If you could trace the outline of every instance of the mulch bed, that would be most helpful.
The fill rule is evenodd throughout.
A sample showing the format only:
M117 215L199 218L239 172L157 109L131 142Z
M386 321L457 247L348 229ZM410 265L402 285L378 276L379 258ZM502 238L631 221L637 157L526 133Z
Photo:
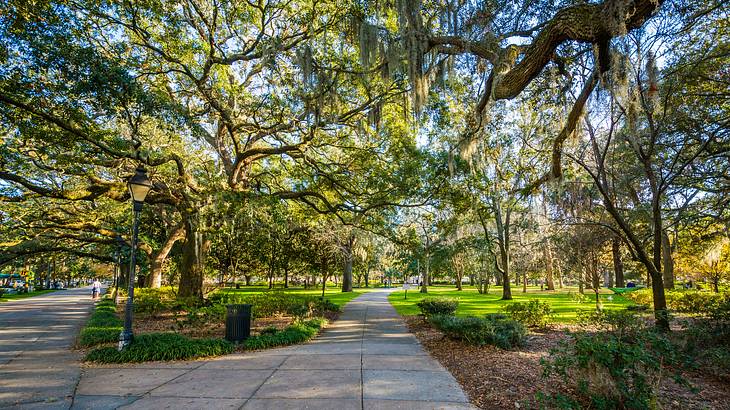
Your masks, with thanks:
M544 378L540 358L548 355L550 349L557 346L561 340L568 340L567 328L541 330L529 333L526 345L516 350L502 350L493 346L475 346L449 339L418 316L406 316L405 320L411 332L415 334L426 350L446 368L451 372L469 396L472 403L482 409L538 408L537 396L538 392L549 393L561 393L570 397L573 393L571 389L559 376ZM686 379L700 391L695 394L685 387L677 384L669 378L664 379L660 388L660 401L663 408L702 409L730 409L730 386L727 382L699 372L685 374Z

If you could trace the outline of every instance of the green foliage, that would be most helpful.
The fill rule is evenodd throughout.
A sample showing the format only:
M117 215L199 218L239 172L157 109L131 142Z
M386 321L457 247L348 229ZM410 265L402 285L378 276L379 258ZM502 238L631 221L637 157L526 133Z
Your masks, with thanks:
M429 322L449 337L457 340L461 340L473 345L494 345L503 349L509 349L523 344L526 335L526 331L523 325L517 321L505 319L503 315L487 315L484 317L476 317L470 316L466 317L443 315L433 315L429 317Z
M569 292L569 296L571 297L571 300L577 303L585 303L589 301L589 298L585 295L579 292Z
M617 332L621 334L629 332L637 332L643 325L635 313L629 310L623 311L610 311L602 310L600 311L581 312L579 315L579 323L584 326L591 326L596 327L602 330Z
M260 330L259 334L262 335L272 335L278 332L279 330L277 327L273 326L268 326Z
M459 302L458 299L439 297L429 297L421 300L417 303L417 305L423 315L426 317L437 315L453 315L458 307Z
M213 306L195 307L186 307L185 314L183 315L175 315L176 325L178 329L204 326L205 324L218 322L222 323L225 319L226 313L226 307L222 305L211 305Z
M284 346L303 342L308 340L315 336L323 326L327 323L326 319L319 318L315 318L305 321L298 321L290 325L285 329L280 331L275 328L273 329L269 328L257 336L250 337L243 342L244 348L254 350L270 348L278 346Z
M677 312L710 315L719 307L730 299L730 294L714 293L699 291L681 291L677 292L668 292L669 296L668 301L669 308Z
M584 317L586 322L599 325L608 331L589 333L580 332L572 335L572 340L563 343L557 348L551 350L549 357L541 360L545 376L558 373L567 383L573 383L581 400L589 402L591 408L608 409L618 408L647 409L655 407L659 382L663 374L672 374L672 367L680 364L681 357L677 353L677 348L665 335L645 326L628 312L600 312ZM679 375L674 373L675 378L680 380Z
M78 341L78 345L84 347L93 346L104 343L116 342L118 339L123 327L123 321L116 315L116 307L112 299L104 299L96 305L95 309L84 328L81 332Z
M608 288L616 294L623 295L627 293L636 291L644 288L640 287L627 287L619 288L616 287L612 288Z
M726 300L730 299L730 294L726 293L715 293L707 291L691 290L677 290L673 291L666 291L665 295L668 308L674 312L704 315L708 315ZM625 296L639 305L644 305L651 306L653 303L652 289L646 288L626 294Z
M703 366L703 370L721 377L727 378L730 373L730 299L726 298L711 310L708 316L689 320L684 325L684 352L693 357L696 364Z
M135 289L134 308L134 313L139 314L150 315L155 316L174 307L180 307L182 301L177 299L172 287L162 287L160 288L145 288Z
M504 307L503 310L511 316L515 320L527 326L536 327L543 327L547 325L553 313L550 304L547 302L542 302L537 299L526 302L518 302L512 303Z
M270 317L283 314L301 318L312 316L321 315L326 312L336 312L340 310L339 306L327 300L322 300L314 296L297 294L281 291L271 291L273 292L256 293L252 294L225 292L217 292L208 299L215 305L238 304L252 304L252 318Z
M94 349L87 354L86 360L103 363L123 363L153 361L185 360L203 357L216 356L231 353L234 348L233 344L223 339L191 339L178 334L170 333L151 333L137 336L130 345L121 352L113 347L105 347Z

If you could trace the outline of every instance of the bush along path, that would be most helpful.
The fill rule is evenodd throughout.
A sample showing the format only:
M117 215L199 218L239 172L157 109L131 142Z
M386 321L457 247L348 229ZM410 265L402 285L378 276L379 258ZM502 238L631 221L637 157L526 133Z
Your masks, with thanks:
M155 320L155 316L167 312L173 312L176 317L183 317L174 328L166 332L135 332L136 336L128 349L117 351L117 343L123 324L119 307L114 305L110 295L105 295L103 300L98 304L78 339L77 347L92 349L86 354L86 361L101 363L130 363L152 361L190 360L227 354L237 350L257 350L290 345L305 342L316 336L328 321L320 315L335 316L340 309L338 305L314 297L281 292L271 292L267 294L241 295L215 295L202 306L189 305L185 300L175 299L171 293L160 289L140 289L140 295L135 304L135 322ZM225 321L225 306L229 303L249 303L253 305L254 318L259 318L280 315L289 315L291 323L281 329L274 326L264 327L238 346L223 339L222 334L206 337L191 337L179 332L191 328L204 328L219 325Z
M74 400L74 408L113 408L127 405L131 408L221 408L266 409L311 408L334 409L405 408L425 408L472 409L465 394L451 374L425 352L387 300L388 289L363 294L346 305L340 317L309 343L260 351L241 352L212 359L182 362L154 362L135 365L106 365L102 367L89 366L85 369ZM249 340L250 347L258 347L258 343L272 345L300 333L311 332L302 328L318 325L314 320L297 322L300 328L280 331L267 336L267 332Z

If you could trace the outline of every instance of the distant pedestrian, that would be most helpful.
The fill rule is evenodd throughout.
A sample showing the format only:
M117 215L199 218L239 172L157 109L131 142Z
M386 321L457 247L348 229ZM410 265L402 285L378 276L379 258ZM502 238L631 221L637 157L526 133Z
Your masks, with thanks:
M96 279L93 284L92 287L92 296L93 300L96 300L99 296L101 289L101 284L98 279Z

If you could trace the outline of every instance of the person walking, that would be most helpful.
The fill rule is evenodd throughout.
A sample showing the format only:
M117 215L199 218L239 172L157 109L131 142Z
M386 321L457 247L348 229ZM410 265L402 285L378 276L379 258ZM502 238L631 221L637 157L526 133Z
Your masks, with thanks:
M97 300L99 296L101 289L101 284L99 280L95 279L92 286L92 296L93 300Z

